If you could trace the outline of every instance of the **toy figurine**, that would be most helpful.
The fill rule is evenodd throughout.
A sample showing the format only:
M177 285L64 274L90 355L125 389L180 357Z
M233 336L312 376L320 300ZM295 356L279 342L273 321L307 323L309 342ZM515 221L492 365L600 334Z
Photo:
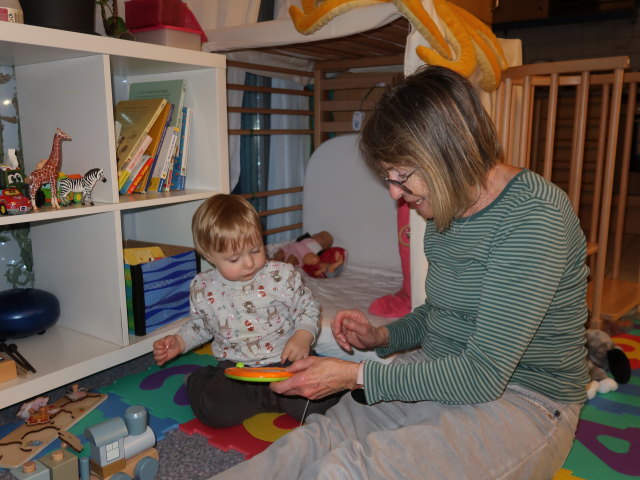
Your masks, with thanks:
M52 149L49 158L44 161L39 163L29 177L30 185L30 194L33 210L35 211L39 209L35 202L37 192L43 184L49 183L51 186L51 204L54 209L60 209L57 198L57 179L62 159L62 154L61 147L62 141L67 140L71 141L71 137L57 127L53 140Z
M342 271L346 258L346 251L339 247L332 247L333 243L333 237L328 231L322 231L312 235L306 234L300 237L296 241L284 245L274 254L273 259L279 261L283 261L302 268L305 272L314 277L325 278L338 276Z
M80 178L69 178L71 177L60 178L57 183L58 191L58 197L63 206L67 206L70 202L68 195L70 193L82 193L81 203L84 205L87 200L91 206L95 205L92 199L92 191L98 181L106 182L107 181L102 168L93 168L86 172L84 176Z

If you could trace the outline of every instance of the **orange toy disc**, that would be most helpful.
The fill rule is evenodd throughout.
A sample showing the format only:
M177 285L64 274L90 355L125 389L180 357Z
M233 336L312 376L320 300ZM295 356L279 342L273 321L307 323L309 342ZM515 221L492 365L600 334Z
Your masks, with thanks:
M226 369L225 370L225 376L236 380L256 382L272 382L281 381L294 375L283 368L275 367L231 367Z

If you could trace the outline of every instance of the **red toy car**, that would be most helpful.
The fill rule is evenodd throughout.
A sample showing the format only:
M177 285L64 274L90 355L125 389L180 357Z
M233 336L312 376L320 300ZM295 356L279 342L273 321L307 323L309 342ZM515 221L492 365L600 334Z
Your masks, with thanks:
M15 214L22 214L30 212L32 208L31 201L27 198L16 188L0 189L0 215Z

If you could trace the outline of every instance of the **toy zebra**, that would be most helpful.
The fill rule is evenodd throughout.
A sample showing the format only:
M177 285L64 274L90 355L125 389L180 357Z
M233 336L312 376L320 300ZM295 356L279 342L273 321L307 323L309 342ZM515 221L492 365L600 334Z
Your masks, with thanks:
M63 206L66 206L71 202L67 197L69 193L82 193L82 198L81 202L84 206L86 200L88 200L91 206L95 205L92 199L92 191L95 185L98 181L107 182L102 168L92 168L81 178L70 178L66 177L58 180L58 194Z

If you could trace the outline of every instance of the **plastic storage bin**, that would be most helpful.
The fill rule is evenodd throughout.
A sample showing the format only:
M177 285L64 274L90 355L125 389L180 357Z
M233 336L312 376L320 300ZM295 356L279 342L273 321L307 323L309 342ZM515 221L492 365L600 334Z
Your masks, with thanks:
M201 28L194 15L185 3L180 0L130 0L125 3L125 15L127 27L131 30L162 25L168 25L201 30Z
M201 32L197 30L167 25L156 26L130 30L135 36L137 41L193 50L201 50Z
M193 248L164 244L127 240L124 244L124 248L133 247L160 246L167 257L137 265L124 264L125 286L129 331L135 335L145 335L156 329L178 320L189 316L189 287L192 279L200 270L200 259Z

